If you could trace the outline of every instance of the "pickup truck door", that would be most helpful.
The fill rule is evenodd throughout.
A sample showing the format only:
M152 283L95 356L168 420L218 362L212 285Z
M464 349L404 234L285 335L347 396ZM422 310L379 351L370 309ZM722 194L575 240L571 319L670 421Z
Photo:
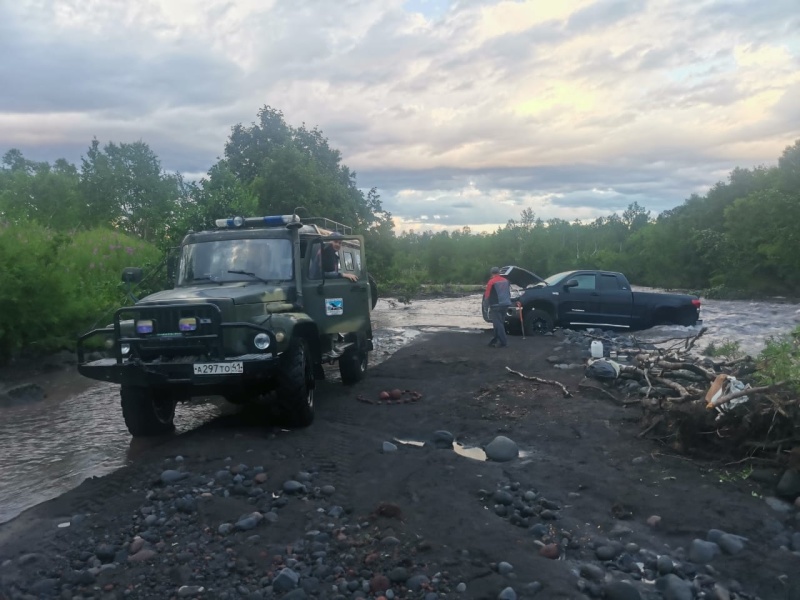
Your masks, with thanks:
M564 283L573 280L577 281L578 285L573 287L560 286L559 295L559 320L563 323L567 323L575 325L594 325L600 323L599 300L600 295L597 286L597 276L593 273L576 273L564 279Z
M598 273L599 305L600 318L598 322L600 324L624 328L629 328L632 324L633 294L626 280L613 273Z

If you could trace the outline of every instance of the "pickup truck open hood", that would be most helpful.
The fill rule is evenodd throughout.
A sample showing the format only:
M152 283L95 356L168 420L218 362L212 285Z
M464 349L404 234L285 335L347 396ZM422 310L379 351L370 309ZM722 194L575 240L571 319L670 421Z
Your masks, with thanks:
M499 274L505 278L514 285L524 289L535 284L544 282L544 280L537 275L531 272L516 266L507 266L502 267Z

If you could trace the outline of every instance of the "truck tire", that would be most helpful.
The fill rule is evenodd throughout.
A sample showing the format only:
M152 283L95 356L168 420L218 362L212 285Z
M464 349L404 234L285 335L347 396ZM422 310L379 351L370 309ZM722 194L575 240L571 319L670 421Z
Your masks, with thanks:
M523 321L524 331L525 335L543 335L552 331L554 326L553 319L549 312L539 309L531 309L524 313Z
M362 380L366 372L368 364L368 352L365 350L360 350L355 346L347 349L339 360L339 369L343 385L352 385Z
M169 390L163 389L122 385L120 391L121 405L124 419L127 427L133 437L142 437L160 435L174 431L174 417L176 402Z
M305 427L310 425L314 418L314 399L315 381L313 360L306 339L296 337L282 357L283 363L278 385L277 394L281 406L282 420L285 424L291 427Z

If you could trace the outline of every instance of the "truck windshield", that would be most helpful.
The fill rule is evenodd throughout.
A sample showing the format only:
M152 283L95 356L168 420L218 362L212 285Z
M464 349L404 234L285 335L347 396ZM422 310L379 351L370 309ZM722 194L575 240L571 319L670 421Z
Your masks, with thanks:
M544 280L548 286L553 286L573 272L562 272L557 274L556 274L549 277Z
M293 277L292 244L288 239L254 239L217 240L184 245L182 249L177 285L186 286L204 282L255 281L261 280L271 282L290 281Z

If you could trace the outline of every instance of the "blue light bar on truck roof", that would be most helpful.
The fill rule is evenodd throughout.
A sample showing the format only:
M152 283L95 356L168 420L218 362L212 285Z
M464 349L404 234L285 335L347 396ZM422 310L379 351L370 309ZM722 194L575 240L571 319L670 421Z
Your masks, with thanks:
M244 218L239 216L225 219L218 219L215 221L216 227L221 228L262 227L278 227L287 226L295 224L299 226L300 220L296 214L290 215L276 215L260 217L254 217Z

